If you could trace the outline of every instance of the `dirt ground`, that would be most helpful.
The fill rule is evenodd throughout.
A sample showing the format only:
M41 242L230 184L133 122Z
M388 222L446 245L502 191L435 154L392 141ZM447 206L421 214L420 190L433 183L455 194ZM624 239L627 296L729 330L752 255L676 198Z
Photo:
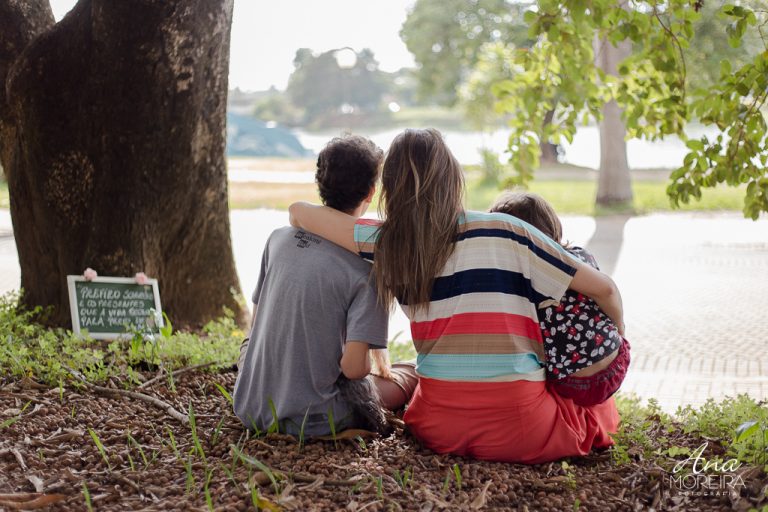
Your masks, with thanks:
M277 433L257 438L247 435L232 412L228 399L215 384L231 391L235 378L234 371L212 374L196 371L177 376L173 393L166 378L141 391L171 404L177 411L187 414L192 403L196 425L194 429L146 401L97 393L91 389L51 389L28 382L6 384L0 391L0 510L43 508L56 511L89 510L254 510L258 507L265 510L471 510L585 511L662 510L747 510L764 505L768 479L760 470L744 466L738 472L745 485L721 496L686 496L669 488L669 472L630 448L630 461L617 465L611 450L577 459L533 466L483 462L436 454L424 448L401 428L387 439L337 435L337 442L310 440L304 444ZM703 440L678 433L675 443L696 448ZM716 443L709 442L710 456L723 451Z

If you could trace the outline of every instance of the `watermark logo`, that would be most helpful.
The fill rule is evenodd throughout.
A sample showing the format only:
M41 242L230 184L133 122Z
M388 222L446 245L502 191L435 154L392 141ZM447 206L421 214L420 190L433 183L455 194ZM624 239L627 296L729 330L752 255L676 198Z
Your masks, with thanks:
M668 477L669 488L675 490L681 495L692 496L726 496L734 492L738 494L745 484L741 476L735 472L743 465L738 459L734 458L723 460L716 459L709 462L703 455L709 443L704 442L685 459L677 463Z

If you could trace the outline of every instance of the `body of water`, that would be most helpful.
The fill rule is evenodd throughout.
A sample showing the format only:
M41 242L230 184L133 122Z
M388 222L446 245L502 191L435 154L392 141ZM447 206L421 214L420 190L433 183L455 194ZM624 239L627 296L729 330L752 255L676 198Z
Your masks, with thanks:
M662 141L652 142L634 139L628 141L627 148L630 168L646 169L651 168L671 168L680 166L688 150L683 142L677 137L670 137ZM446 130L442 132L451 150L462 164L480 164L478 148L487 147L499 153L505 153L510 130L503 129L491 134ZM563 145L565 153L563 161L575 165L598 169L600 154L599 131L597 126L586 126L578 128L572 143ZM330 139L340 132L328 132L319 134L296 131L295 133L303 145L317 154ZM401 128L381 131L369 132L361 131L356 133L367 136L382 148L388 148L394 137L402 131ZM699 137L702 133L713 134L715 130L707 130L699 126L693 126L689 131L689 137Z
M661 141L649 141L632 139L627 142L628 162L632 169L670 169L680 166L688 150L683 142L677 137L670 137ZM446 130L442 132L450 148L462 164L480 164L479 148L487 147L502 155L506 153L509 130L500 130L492 134ZM252 160L230 160L229 180L236 182L291 183L314 183L314 163L308 160L306 171L274 171L255 168ZM600 152L599 129L595 126L586 126L578 129L572 143L563 145L564 154L563 162L579 166L597 169L599 165ZM317 155L331 138L338 136L341 132L310 133L299 131L294 132L305 147ZM388 148L395 136L402 132L401 128L379 131L362 131L354 132L368 137L384 149ZM693 126L689 132L690 137L699 137L703 134L712 135L716 131L698 126Z

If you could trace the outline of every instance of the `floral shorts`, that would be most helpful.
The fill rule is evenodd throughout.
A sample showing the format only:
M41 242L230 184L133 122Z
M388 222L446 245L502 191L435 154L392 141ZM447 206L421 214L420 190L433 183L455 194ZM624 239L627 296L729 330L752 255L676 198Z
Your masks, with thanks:
M593 300L581 294L569 290L557 306L546 308L539 318L546 358L547 379L562 379L603 359L618 349L622 339L611 319L604 314Z

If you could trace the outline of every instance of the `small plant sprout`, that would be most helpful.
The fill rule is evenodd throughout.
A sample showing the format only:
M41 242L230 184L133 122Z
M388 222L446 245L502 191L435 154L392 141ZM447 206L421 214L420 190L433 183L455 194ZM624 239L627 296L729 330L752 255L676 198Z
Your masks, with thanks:
M336 431L336 427L333 412L329 406L327 415L328 419L329 426L334 444L334 447L337 447Z
M298 450L302 452L305 442L305 431L306 423L308 419L309 412L309 408L307 408L301 424L299 435L299 439Z
M277 413L275 405L271 398L269 398L268 403L273 419L272 423L268 429L267 434L275 433L279 433L279 422Z
M126 452L127 458L128 456L129 465L131 469L132 472L135 472L136 470L135 464L129 450Z
M112 469L111 464L105 448L95 431L88 427L88 431L102 458L106 464L110 472Z
M149 462L144 451L142 447L133 437L130 432L131 431L126 431L127 440L129 445L135 447L138 451L143 463L144 463L145 468L149 467Z
M357 441L358 445L363 452L367 452L367 445L365 441L362 437L358 435L359 436L355 436L354 440Z
M171 338L173 331L173 327L171 322L169 318L164 311L162 314L163 323L158 322L158 325L164 325L158 329L162 337L167 338Z
M255 510L259 510L259 506L261 502L258 488L257 488L255 483L253 483L249 478L250 493L252 504Z
M233 450L230 446L230 451L232 454L232 462L230 470L230 474L234 474L239 460L237 453L241 451L242 448L247 440L249 436L249 431L246 430L240 437L236 445L236 450Z
M218 382L214 382L213 384L227 401L229 403L230 407L233 406L233 398L229 392L220 384Z
M207 461L206 456L200 441L197 430L196 422L196 418L193 407L191 402L190 402L188 411L189 415L189 420L193 444L193 448L192 453L197 452L202 459L205 466L207 466Z
M172 430L168 427L166 427L167 432L169 436L170 442L170 444L172 451L177 458L177 459L182 460L182 458L176 442L175 437Z
M450 474L446 474L441 491L444 496L447 492L449 488L451 479L451 474L449 473Z
M186 492L188 493L194 488L195 484L195 480L193 471L192 456L191 453L187 458L182 460L186 474Z
M572 466L566 461L561 461L561 467L565 475L567 484L571 489L576 489L577 485L575 473Z
M215 446L218 443L225 417L222 417L217 424L212 434L211 439L211 446Z
M255 467L267 475L273 486L276 494L279 495L280 491L279 484L276 476L270 468L259 460L244 454L236 445L230 445L231 448L236 457L248 464Z
M407 487L412 487L412 468L407 468L402 473L396 469L393 476L400 487L405 493Z
M376 494L378 499L381 500L383 499L383 476L379 476L374 478L374 480L376 487Z
M87 511L89 512L93 512L93 508L90 493L87 486L85 482L83 482L82 487L83 487L83 491L82 492L84 496Z
M260 437L262 433L258 426L256 424L254 420L249 415L248 418L250 425L251 430L249 431L246 431L246 435L250 435L251 431L254 433L255 437Z
M234 486L237 486L237 482L234 477L234 473L227 467L226 466L222 466L221 468L226 476L231 481Z
M212 478L214 469L212 468L206 468L205 472L204 491L204 495L206 503L210 512L214 510L212 498L210 492L210 482Z
M169 389L172 393L176 393L175 380L173 374L173 372L167 372L168 387Z
M459 463L454 463L452 467L455 478L456 486L457 490L461 491L462 485L462 477L461 470L458 464Z
M22 408L17 415L7 419L0 423L0 430L9 427L17 422L21 419L24 412L28 408L32 401L28 401Z

